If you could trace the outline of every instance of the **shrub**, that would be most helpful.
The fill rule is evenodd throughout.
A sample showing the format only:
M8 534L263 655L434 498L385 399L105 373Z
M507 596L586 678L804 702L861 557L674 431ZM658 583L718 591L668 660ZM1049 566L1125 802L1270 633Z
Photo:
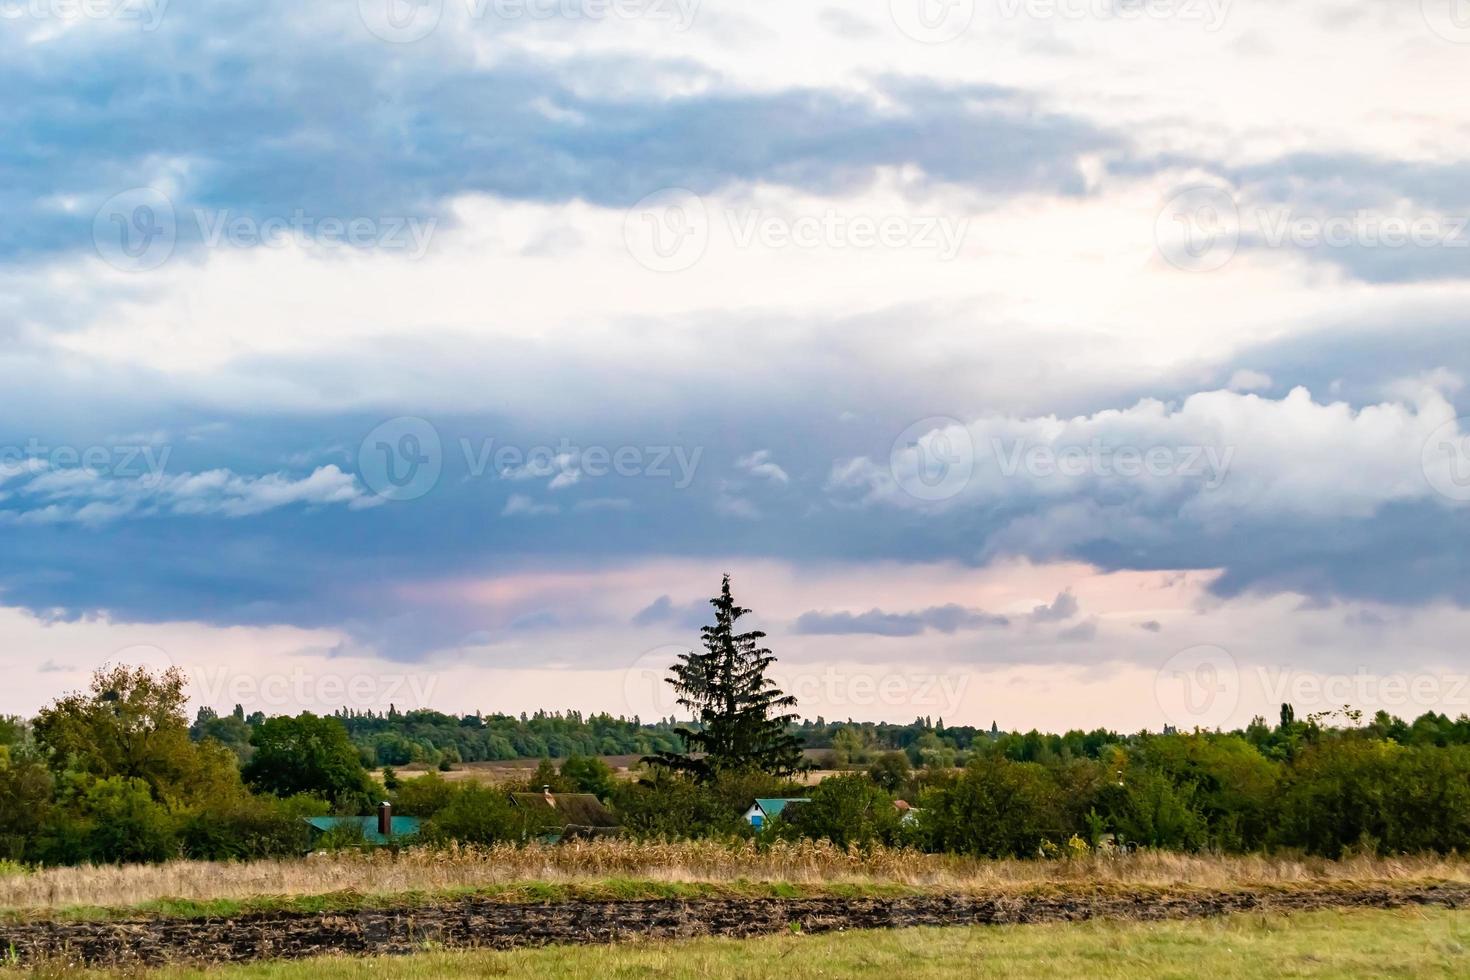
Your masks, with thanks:
M998 857L1035 855L1045 839L1066 839L1059 825L1055 787L1046 769L1036 763L1014 763L1001 758L976 757L959 778L924 793L919 821L921 836L929 848L977 856Z
M522 841L542 830L534 815L512 805L506 793L497 787L468 783L456 788L450 799L435 815L425 828L424 835L429 842L489 845L497 843Z
M897 842L900 834L901 815L894 805L893 798L866 775L831 776L809 791L810 802L788 805L765 833L772 839L793 840L803 838L826 839L840 847L856 846L867 849L876 844L891 845Z

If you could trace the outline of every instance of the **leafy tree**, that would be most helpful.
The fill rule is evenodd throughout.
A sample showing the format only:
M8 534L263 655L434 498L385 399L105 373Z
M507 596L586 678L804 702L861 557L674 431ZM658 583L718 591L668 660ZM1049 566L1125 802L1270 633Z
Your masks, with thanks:
M143 779L115 776L96 781L81 795L79 810L88 827L88 860L100 863L135 862L160 862L176 855L178 848L175 824L168 810L154 799L147 783Z
M453 801L457 793L455 785L436 773L429 773L423 776L411 779L400 780L392 795L392 802L396 811L406 815L428 818L433 817Z
M901 817L892 798L864 774L835 776L824 780L809 792L809 802L788 805L769 826L768 835L779 839L792 840L801 838L826 839L842 847L855 846L867 848L875 844L893 845L899 840Z
M575 755L568 758L561 766L560 775L571 783L575 791L593 794L604 800L611 794L614 777L612 769L599 758Z
M864 729L853 726L845 726L837 731L833 738L832 750L836 767L845 769L866 763L872 750L871 735Z
M1062 838L1055 788L1046 769L1041 764L1011 762L1002 758L977 757L948 785L929 790L921 800L920 828L932 849L989 857L1033 856L1045 840Z
M0 822L0 859L15 861L25 860L33 852L39 837L49 822L53 805L54 791L52 774L38 759L17 756L0 765Z
M250 788L283 797L305 794L317 795L339 809L361 811L371 805L375 789L344 727L336 719L319 717L307 711L293 718L286 716L271 718L255 729L251 741L256 751L242 773Z
M66 695L41 711L34 724L34 736L54 773L74 771L105 780L113 777L142 780L156 801L183 803L239 791L239 778L233 757L214 741L196 743L190 740L184 707L186 700L183 675L176 667L157 675L144 668L104 667L93 674L89 692Z
M765 634L760 631L736 632L736 623L751 611L737 605L731 594L729 575L724 576L720 595L710 601L715 611L715 623L702 629L704 651L684 653L671 669L674 676L668 680L678 694L678 703L693 712L697 726L676 729L688 751L684 754L662 752L646 760L707 782L724 770L754 770L787 776L801 768L802 755L799 743L786 729L796 716L786 710L796 705L796 699L781 692L765 674L775 659L770 650L759 645Z
M900 751L889 751L878 757L870 766L868 772L874 783L886 791L895 794L902 792L909 782L911 771L907 755Z
M540 791L547 788L554 793L565 793L574 791L574 782L559 771L549 758L543 757L526 782L525 787L531 791Z
M536 813L512 805L507 794L499 788L472 783L464 783L458 787L447 803L432 817L424 833L430 840L485 845L523 840L541 830Z

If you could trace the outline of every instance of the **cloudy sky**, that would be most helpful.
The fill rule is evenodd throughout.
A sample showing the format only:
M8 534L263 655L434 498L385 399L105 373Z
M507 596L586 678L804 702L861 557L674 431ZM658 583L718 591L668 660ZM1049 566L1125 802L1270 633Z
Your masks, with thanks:
M29 713L109 660L184 667L198 703L282 711L342 705L668 714L658 672L694 637L723 571L758 615L805 715L1052 728L1238 724L1278 704L1470 711L1465 642L1470 627L1470 124L1470 19L1454 0L1339 4L1253 0L338 0L322 2L0 1L0 81L13 97L0 122L0 536L0 711Z

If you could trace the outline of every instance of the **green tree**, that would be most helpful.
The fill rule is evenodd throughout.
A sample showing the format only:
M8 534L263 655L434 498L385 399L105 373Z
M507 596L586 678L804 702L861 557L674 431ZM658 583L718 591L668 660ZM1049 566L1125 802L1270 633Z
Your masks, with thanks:
M93 782L79 800L79 812L88 825L88 859L100 863L135 862L160 862L177 855L178 846L175 822L166 807L154 800L148 784L143 779L115 776Z
M342 724L334 718L318 717L308 711L293 718L285 716L268 719L254 730L251 739L255 752L243 773L246 783L253 789L283 797L305 794L317 795L339 809L360 811L372 805L375 788Z
M537 823L538 817L533 811L513 806L507 794L498 787L466 783L458 787L447 803L431 819L425 832L428 839L442 842L455 841L465 844L489 844L520 841L542 829Z
M78 772L103 780L118 777L143 781L155 800L176 805L239 792L239 777L233 756L215 741L191 741L185 711L184 677L177 667L156 675L145 668L117 666L101 668L93 674L89 691L69 693L41 711L34 724L34 737L53 773Z
M612 769L598 757L572 755L561 765L560 776L569 781L577 792L591 793L604 800L611 794L614 776Z
M50 772L38 759L17 756L0 765L0 859L15 861L29 860L32 856L39 836L48 823L54 800L53 778Z
M905 790L910 778L911 770L907 755L900 751L889 751L880 756L869 766L868 774L875 784L890 793L897 794Z
M869 847L875 844L895 845L899 837L901 817L891 797L864 774L835 776L824 780L809 792L809 802L788 805L770 825L768 835L779 839L792 840L801 838L826 839L839 846Z
M783 693L765 674L775 659L770 650L759 645L765 634L760 631L736 632L736 623L751 611L737 605L731 594L729 575L724 576L720 595L710 601L715 611L715 623L702 629L704 651L684 653L671 668L673 675L668 681L679 695L677 703L693 712L697 726L676 729L686 746L687 753L662 752L645 760L693 776L700 781L710 781L722 770L754 770L787 776L802 767L800 743L786 729L796 716L788 711L797 700Z
M921 800L920 828L932 849L988 857L1033 856L1046 838L1057 842L1064 837L1058 810L1055 787L1048 771L1041 764L1012 762L1003 758L976 757L960 776L927 792Z

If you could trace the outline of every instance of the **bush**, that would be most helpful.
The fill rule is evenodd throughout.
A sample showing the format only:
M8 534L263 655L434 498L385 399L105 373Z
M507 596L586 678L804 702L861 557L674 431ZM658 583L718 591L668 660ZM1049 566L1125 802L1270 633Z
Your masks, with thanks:
M534 815L512 805L506 793L498 788L470 783L457 787L448 801L429 822L424 831L424 838L431 843L491 844L522 841L545 829L539 824Z
M1045 839L1066 840L1058 815L1055 787L1047 770L1037 763L1014 763L1001 758L978 757L972 760L960 777L926 792L921 799L923 809L918 818L921 837L929 848L986 857L1035 856Z
M180 836L185 857L203 860L247 860L303 854L311 848L310 835L304 817L325 815L329 807L322 801L311 796L298 796L283 800L272 797L243 796L237 800L192 814L183 823Z
M166 808L153 800L148 782L116 776L103 780L97 780L86 790L81 800L81 815L86 827L85 835L86 859L94 863L161 862L177 855L179 846L174 819Z
M901 815L894 805L892 797L865 775L847 775L827 778L809 792L810 802L788 805L764 833L772 839L793 840L802 838L825 839L840 847L856 846L867 849L875 844L894 845L900 836Z
M391 800L397 813L428 819L434 817L454 800L458 792L457 786L436 773L430 773L420 777L399 781Z
M1302 748L1284 779L1277 814L1276 843L1338 858L1346 849L1365 846L1384 854L1433 850L1442 852L1470 848L1470 754L1466 748L1406 747L1393 743L1359 738L1332 738Z
M614 779L613 770L599 758L573 755L562 764L560 774L563 778L571 783L575 791L594 794L600 799L606 799L611 795Z

